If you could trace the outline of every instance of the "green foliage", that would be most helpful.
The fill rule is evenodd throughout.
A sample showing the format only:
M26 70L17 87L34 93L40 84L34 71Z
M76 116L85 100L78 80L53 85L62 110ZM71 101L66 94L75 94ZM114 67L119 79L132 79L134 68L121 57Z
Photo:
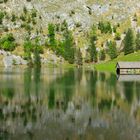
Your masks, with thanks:
M24 42L24 51L26 52L30 52L28 51L33 52L34 46L34 44L30 41L28 40Z
M68 29L68 25L66 21L65 19L61 25L61 31L64 31Z
M3 0L5 4L6 2L7 4L8 0Z
M36 25L36 23L35 19L32 19L32 24L35 25Z
M39 40L37 38L35 42L34 55L34 66L37 67L41 67L41 60L39 50L40 45L39 44Z
M26 21L26 19L25 15L22 14L20 17L20 18L22 21Z
M26 7L24 5L23 11L26 16L27 13L28 12Z
M32 60L31 55L32 50L33 52L34 46L31 41L27 40L25 41L23 47L24 45L24 59L28 61L28 65L30 66L34 65L33 64Z
M63 42L59 41L58 40L58 45L56 46L55 51L56 55L64 57L64 47Z
M75 24L75 25L77 28L82 26L83 25L79 22L78 22L76 23Z
M75 55L74 40L72 34L72 32L67 29L64 34L64 40L63 44L64 52L64 56L63 56L65 59L66 60L71 64L73 64L75 60Z
M48 98L48 105L49 109L53 109L55 105L55 93L54 88L51 87L50 90Z
M32 9L32 13L31 14L32 18L33 18L37 17L37 13L36 9Z
M135 43L136 41L136 51L140 50L140 32L137 32L136 39Z
M58 33L60 30L60 24L59 23L55 25L55 29Z
M31 66L34 64L35 67L40 67L41 65L40 53L43 53L43 46L42 48L39 44L39 39L38 38L34 41L36 42L31 42L28 38L24 43L24 59L28 60L29 63L27 63ZM31 54L33 53L34 58L34 62L32 62Z
M130 28L129 28L126 34L124 41L124 54L126 55L134 52L134 46L135 42L133 30Z
M105 54L105 50L104 49L100 51L99 59L102 61L105 60L106 56Z
M112 33L112 29L111 24L110 22L106 22L100 21L98 25L98 29L101 30L101 33Z
M31 25L27 23L23 23L22 25L21 23L21 28L23 28L28 31L30 32L32 30L32 26Z
M27 22L28 24L31 23L31 17L29 15L27 18Z
M90 61L92 62L94 62L92 61L97 62L97 56L96 43L97 37L96 33L96 29L95 25L93 25L92 30L90 36L90 40L89 51L88 49L90 56Z
M0 24L2 24L4 16L4 13L0 11Z
M83 61L82 54L80 50L81 49L77 49L76 54L76 64L79 65L83 65Z
M0 38L0 48L5 50L6 51L13 51L15 48L16 47L15 38L14 38L12 33L11 33L9 34L8 34L2 38Z
M55 28L54 24L50 23L48 26L48 30L49 34L48 32L49 38L49 45L53 50L56 46L56 42L55 35Z
M74 63L75 59L75 55L74 40L72 34L72 32L68 30L66 21L64 21L61 26L61 29L63 26L63 40L61 41L57 41L57 42L56 44L55 33L56 27L59 28L56 30L59 30L60 26L59 24L58 27L51 24L48 25L49 36L49 40L50 41L46 42L46 45L51 47L51 48L57 55L61 56L67 61L72 64Z
M108 44L109 49L108 53L111 59L113 59L117 57L118 55L116 45L117 44L113 41L112 41L108 42Z
M12 16L11 21L14 22L15 22L17 17L16 17L14 13L12 13Z
M113 59L113 60L98 64L95 65L95 68L100 71L108 71L112 72L116 74L116 65L118 61L128 61L126 62L131 61L132 62L136 61L140 61L140 51L138 51L138 52L126 55L121 54L120 56L115 59Z
M69 14L70 17L72 17L75 13L74 9L73 11L72 9Z
M121 40L121 34L117 32L115 35L115 40Z
M90 8L88 12L90 16L91 14L92 16L92 10Z
M116 33L117 29L118 26L116 25L114 26L113 27L113 32Z

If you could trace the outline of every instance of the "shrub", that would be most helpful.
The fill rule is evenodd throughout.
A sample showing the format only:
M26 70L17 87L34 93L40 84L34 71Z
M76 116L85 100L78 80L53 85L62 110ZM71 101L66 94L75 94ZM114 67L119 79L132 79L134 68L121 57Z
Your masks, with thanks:
M70 17L75 14L75 11L73 10L71 10L69 14Z
M16 46L15 39L13 36L13 34L9 33L11 34L8 34L4 37L0 39L0 45L1 47L0 48L5 50L6 51L13 51L14 50Z
M30 24L24 23L22 25L21 23L21 28L25 28L25 30L30 31L32 30L32 28Z
M16 17L14 13L12 13L12 16L11 21L14 22L16 21Z
M32 18L38 17L37 16L37 11L34 9L32 9L32 13L31 14Z
M26 7L24 5L23 10L23 11L26 16L27 12L28 12Z
M20 17L20 18L22 21L26 21L26 17L22 14Z
M4 13L0 11L0 24L2 24L4 16Z
M121 40L121 34L120 33L116 33L115 36L115 40Z
M75 24L75 25L77 28L82 26L83 25L79 22L78 22L76 23Z
M101 30L101 33L112 33L112 29L111 24L110 22L106 22L100 21L98 25L98 29Z

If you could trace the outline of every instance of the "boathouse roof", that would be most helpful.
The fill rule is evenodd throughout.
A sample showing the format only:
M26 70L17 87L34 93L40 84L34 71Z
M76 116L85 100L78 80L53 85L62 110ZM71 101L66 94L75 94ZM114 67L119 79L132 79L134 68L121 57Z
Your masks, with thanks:
M136 62L118 62L116 66L116 68L123 69L140 69L140 61Z

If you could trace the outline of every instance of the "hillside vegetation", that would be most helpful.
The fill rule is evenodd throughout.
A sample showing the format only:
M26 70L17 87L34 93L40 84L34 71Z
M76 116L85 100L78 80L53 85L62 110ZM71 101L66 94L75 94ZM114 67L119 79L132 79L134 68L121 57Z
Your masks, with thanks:
M127 55L122 54L117 58L116 59L105 62L99 63L101 64L96 64L95 66L95 70L96 69L100 71L107 71L115 73L116 71L116 66L117 62L122 61L140 61L140 51L138 52Z
M28 61L29 65L33 65L35 57L38 56L38 60L42 63L62 63L66 62L72 64L80 65L91 62L98 63L112 59L116 58L121 53L124 51L124 39L129 28L133 30L136 37L137 31L139 30L140 16L139 11L140 4L139 0L130 1L126 0L115 0L107 1L99 0L101 1L93 0L78 0L76 1L72 0L66 1L68 0L53 0L55 1L50 0L46 1L40 0L25 0L27 1L19 0L0 0L0 50L8 51L12 54L19 56ZM128 53L128 54L138 50L133 51Z

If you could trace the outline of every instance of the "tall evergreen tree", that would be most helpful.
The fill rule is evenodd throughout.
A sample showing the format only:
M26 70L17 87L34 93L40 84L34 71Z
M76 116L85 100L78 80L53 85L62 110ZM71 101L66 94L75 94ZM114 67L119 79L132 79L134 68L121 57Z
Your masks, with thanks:
M129 28L126 34L124 41L124 54L126 55L134 52L134 43L135 43L133 30L130 28Z
M34 44L27 38L24 43L24 60L25 58L28 62L28 66L33 66L33 64L31 54L33 50L34 46Z
M81 49L77 49L76 56L76 64L79 66L83 65L83 61L82 54L80 50Z
M109 52L108 52L111 59L113 59L117 57L118 56L117 52L116 43L114 41L110 41L108 44L109 50Z
M4 16L4 13L0 11L0 24L2 24Z
M106 56L105 54L105 50L104 49L100 51L100 58L99 56L100 60L105 60Z
M140 32L137 32L136 39L136 43L135 41L136 45L136 51L140 50Z
M37 67L41 67L41 60L39 52L39 46L40 48L38 41L38 39L37 39L35 44L34 53L34 66Z
M55 27L52 23L48 25L49 39L49 44L52 49L55 48L56 44L55 33Z
M72 32L67 29L66 30L64 34L64 40L63 44L64 50L64 55L65 61L66 59L69 63L73 64L75 60L75 55L74 40L72 34Z
M96 43L97 38L96 33L96 29L95 25L93 25L92 30L90 36L90 42L89 49L90 57L90 61L92 62L94 62L92 61L97 62L97 56Z

